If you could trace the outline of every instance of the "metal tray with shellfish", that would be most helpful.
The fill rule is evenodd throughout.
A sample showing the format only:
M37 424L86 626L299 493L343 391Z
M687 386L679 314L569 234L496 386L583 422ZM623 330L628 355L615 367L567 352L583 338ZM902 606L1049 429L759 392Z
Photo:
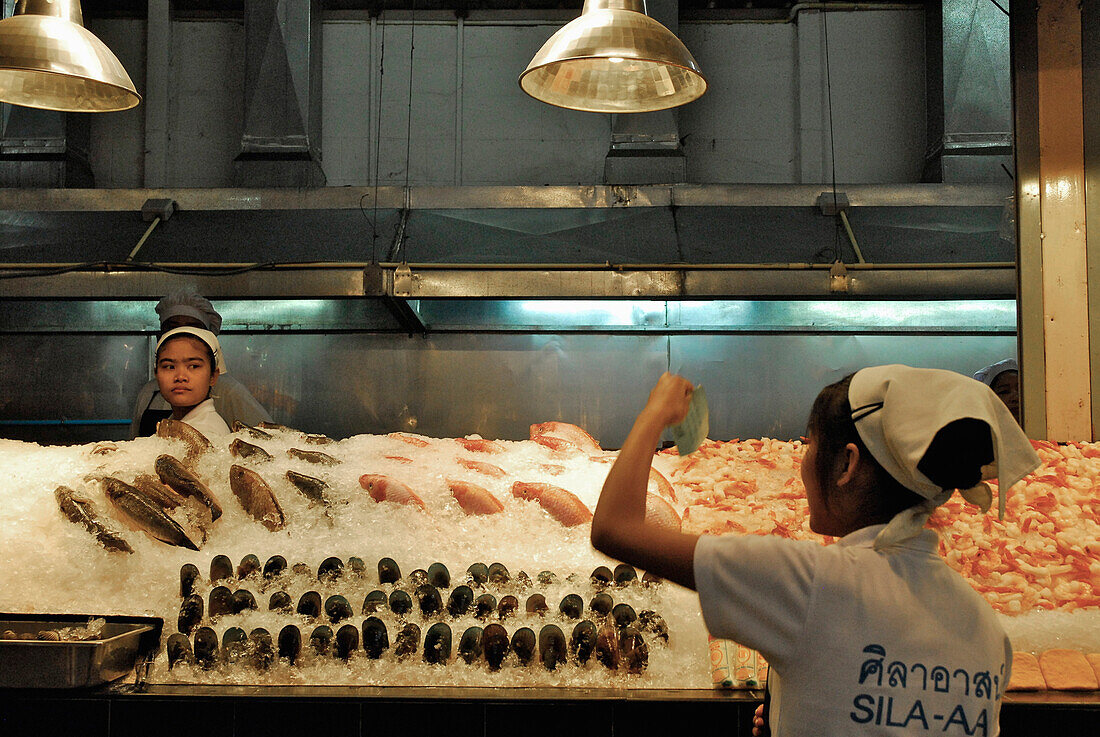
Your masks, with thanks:
M161 618L140 616L0 613L0 661L5 665L0 670L0 688L87 688L114 681L137 671L137 680L141 682L143 667L158 652L163 622Z

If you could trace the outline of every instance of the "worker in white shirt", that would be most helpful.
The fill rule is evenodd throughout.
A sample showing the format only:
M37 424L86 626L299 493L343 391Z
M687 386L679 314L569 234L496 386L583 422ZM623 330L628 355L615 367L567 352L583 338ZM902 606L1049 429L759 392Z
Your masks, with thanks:
M767 721L759 711L753 729L780 737L799 735L998 735L1000 702L1010 677L1012 647L992 608L938 555L939 534L924 527L929 515L956 491L988 510L993 494L982 478L998 467L1001 505L1011 486L1039 465L1038 456L1003 403L984 384L954 372L894 365L866 368L822 390L811 409L801 473L808 501L810 529L839 539L832 546L774 536L685 534L645 523L645 496L653 452L664 428L683 421L694 387L684 378L665 373L654 388L607 477L592 522L592 544L606 554L698 591L704 621L712 634L758 650L771 664Z
M166 296L158 303L156 310L160 318L162 335L172 329L185 326L207 329L216 336L220 331L222 318L207 299L193 292L181 291ZM223 371L212 394L214 406L218 414L230 425L239 422L253 427L263 421L271 422L271 416L242 383L226 375ZM158 383L155 379L146 383L139 392L135 405L130 432L131 438L154 434L157 422L171 415L173 409L158 388Z
M218 340L210 331L201 328L179 327L168 331L159 339L156 352L155 373L160 393L172 407L171 417L187 424L207 437L216 437L230 433L228 426L215 410L211 393L226 368Z

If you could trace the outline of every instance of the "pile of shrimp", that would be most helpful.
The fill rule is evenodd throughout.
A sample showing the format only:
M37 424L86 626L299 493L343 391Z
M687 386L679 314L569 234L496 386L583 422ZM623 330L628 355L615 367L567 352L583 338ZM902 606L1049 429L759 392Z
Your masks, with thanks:
M1043 465L1015 486L1007 497L1005 520L997 519L997 484L991 483L995 496L992 510L985 514L956 495L931 516L928 526L940 532L940 554L998 611L1009 615L1038 610L1100 609L1100 443L1072 443L1063 445L1033 440ZM673 451L660 454L684 509L682 526L686 532L716 534L729 533L771 535L829 543L834 539L809 531L808 509L799 470L805 446L800 442L765 439L726 442L707 441L698 451L682 459Z

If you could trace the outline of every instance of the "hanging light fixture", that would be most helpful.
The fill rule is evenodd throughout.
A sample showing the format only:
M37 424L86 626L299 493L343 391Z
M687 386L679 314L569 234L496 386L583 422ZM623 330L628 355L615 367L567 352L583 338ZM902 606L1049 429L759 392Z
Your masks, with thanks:
M141 98L123 66L105 44L83 26L79 0L18 0L12 17L0 20L0 101L30 107L69 112L104 112L130 109L140 103Z
M650 112L678 106L696 99L705 92L707 84L691 54L677 37L664 26L646 15L645 0L586 0L581 15L563 27L545 43L518 79L522 89L534 98L553 105L581 111L612 113Z

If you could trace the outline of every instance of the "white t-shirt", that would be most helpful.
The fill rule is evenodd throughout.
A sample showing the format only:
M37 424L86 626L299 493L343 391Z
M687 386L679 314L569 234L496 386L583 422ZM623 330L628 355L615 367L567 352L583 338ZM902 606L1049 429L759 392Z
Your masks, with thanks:
M208 438L229 434L230 430L228 426L215 409L213 400L208 398L191 409L181 420L200 432Z
M211 393L217 413L229 424L238 421L250 426L258 425L262 421L271 422L272 418L263 406L251 395L246 386L229 374L221 375ZM130 433L131 439L139 436L142 414L149 409L166 413L171 410L171 406L160 393L156 379L146 383L139 392L135 405Z
M1011 645L992 608L937 555L938 535L930 530L886 550L875 551L871 544L883 525L874 525L849 534L833 545L760 536L702 536L694 552L694 572L705 622L713 636L734 640L761 652L770 664L770 726L774 737L848 735L950 735L988 737L999 734L999 706L1010 675Z

